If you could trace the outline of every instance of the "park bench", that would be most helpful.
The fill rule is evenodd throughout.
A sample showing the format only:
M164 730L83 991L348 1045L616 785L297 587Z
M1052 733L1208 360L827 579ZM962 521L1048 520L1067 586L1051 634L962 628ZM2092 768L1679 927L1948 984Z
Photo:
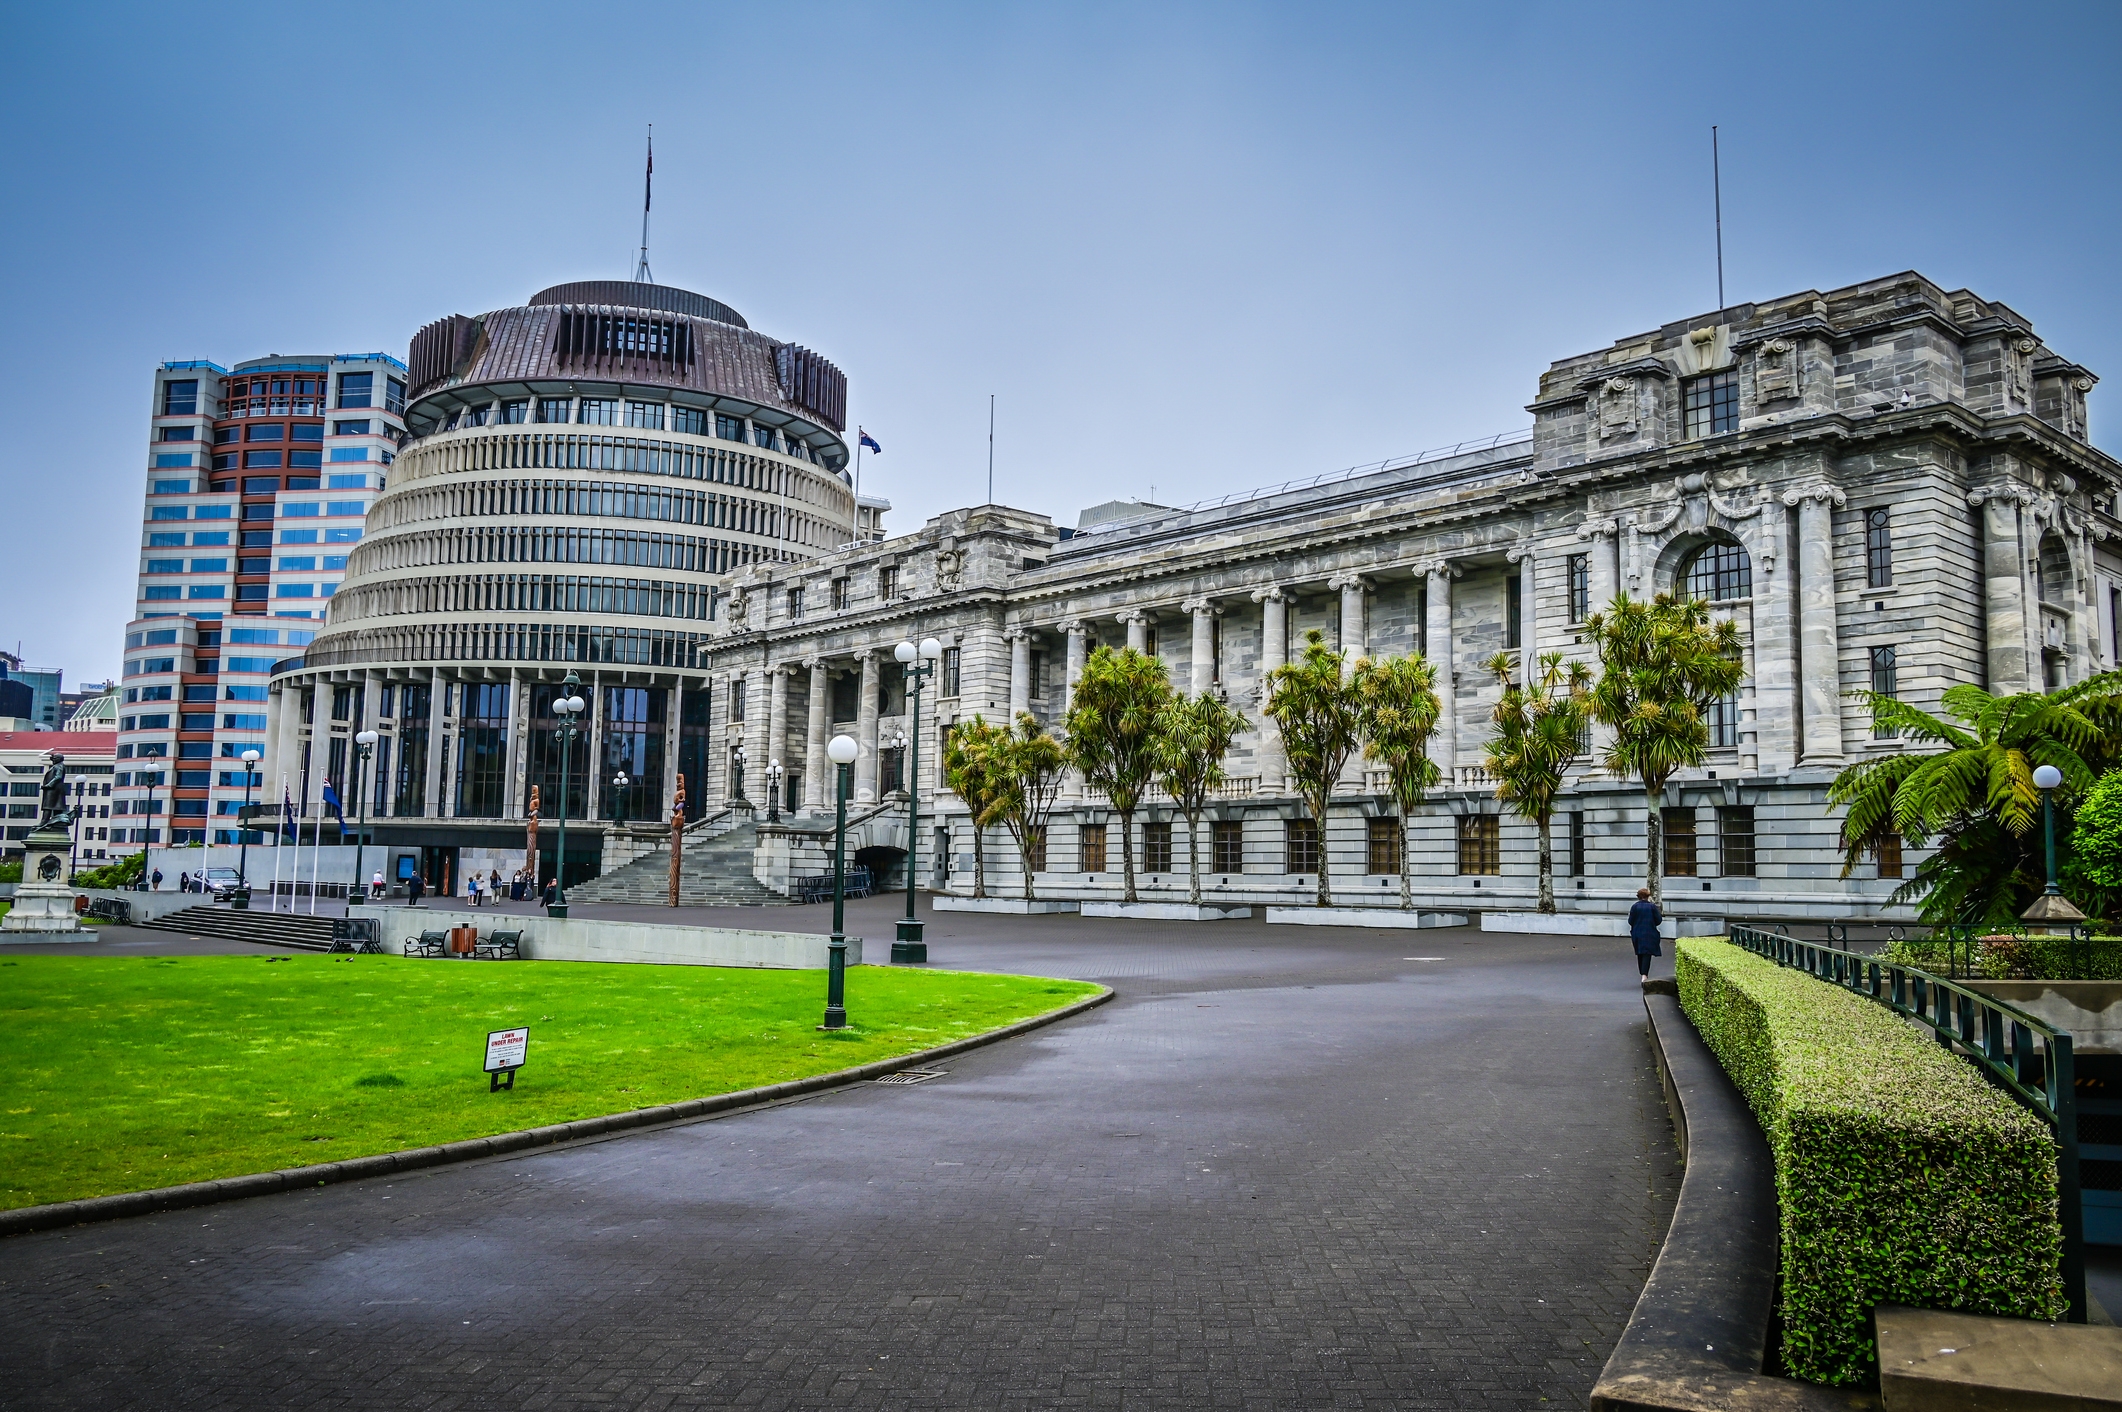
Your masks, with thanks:
M475 945L474 954L478 959L499 959L522 960L520 949L522 934L520 930L496 930L489 933Z
M403 954L408 957L444 957L447 953L448 934L446 930L429 930L421 932L418 938L406 938L403 943Z

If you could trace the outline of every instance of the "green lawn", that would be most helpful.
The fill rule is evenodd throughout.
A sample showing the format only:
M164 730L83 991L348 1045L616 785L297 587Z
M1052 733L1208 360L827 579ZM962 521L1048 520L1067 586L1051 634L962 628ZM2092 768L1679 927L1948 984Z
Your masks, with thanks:
M0 960L0 1209L182 1183L441 1143L774 1083L924 1049L1049 1011L1097 991L1086 982L875 967L849 970L849 1030L820 1034L825 973L632 964L451 962L302 954L151 959L26 956ZM530 1051L512 1092L490 1093L482 1067L486 1031L528 1024Z

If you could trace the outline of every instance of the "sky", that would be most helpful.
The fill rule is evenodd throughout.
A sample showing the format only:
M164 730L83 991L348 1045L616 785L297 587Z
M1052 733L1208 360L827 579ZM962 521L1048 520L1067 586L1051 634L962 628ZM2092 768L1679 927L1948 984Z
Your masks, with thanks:
M1181 504L1520 429L1547 364L1719 306L1709 128L1720 128L1726 303L1821 290L1910 269L2014 307L2063 355L2121 378L2122 4L1695 4L723 5L10 6L0 21L0 105L12 140L0 241L9 329L1 344L1 643L77 682L114 675L136 583L153 369L163 360L404 349L426 320L514 305L553 282L630 276L639 238L643 137L655 126L654 277L731 303L757 330L816 349L848 373L851 413L886 449L864 463L864 491L891 499L890 529L986 499L992 396L994 498L1073 524L1083 507L1117 497ZM2105 413L2122 383L2093 393L2093 439L2114 450Z

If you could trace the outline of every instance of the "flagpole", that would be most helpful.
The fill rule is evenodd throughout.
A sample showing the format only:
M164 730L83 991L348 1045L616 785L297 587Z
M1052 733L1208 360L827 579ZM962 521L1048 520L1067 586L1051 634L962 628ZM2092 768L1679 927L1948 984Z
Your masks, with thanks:
M283 771L283 802L279 824L276 828L276 844L274 858L273 891L273 910L279 911L277 886L279 879L281 860L280 853L281 841L284 837L285 807L287 776Z
M321 863L321 827L323 811L320 792L319 803L316 821L313 827L313 846L311 890L309 900L309 915L315 916L317 891L320 885Z
M652 192L653 152L652 139L653 127L650 123L648 131L648 154L644 182L644 204L641 245L634 282L653 283L649 267L648 256L649 216Z
M988 475L987 504L994 504L993 485L995 418L995 396L991 393L990 404L990 431L988 445Z

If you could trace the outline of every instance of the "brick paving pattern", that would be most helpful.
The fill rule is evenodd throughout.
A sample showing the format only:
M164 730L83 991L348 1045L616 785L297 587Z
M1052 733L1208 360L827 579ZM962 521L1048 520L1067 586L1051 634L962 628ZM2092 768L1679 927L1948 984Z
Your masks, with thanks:
M742 1115L370 1183L16 1238L0 1244L0 1405L9 1408L1496 1408L1581 1406L1635 1299L1670 1213L1678 1174L1625 940L1493 938L1461 930L1389 936L1235 923L1187 926L948 916L930 926L937 964L1093 978L1118 987L1120 999L1075 1021L948 1061L948 1077L913 1087L868 1086ZM876 898L850 909L866 934L883 938L903 901ZM861 970L848 991L859 1024Z

